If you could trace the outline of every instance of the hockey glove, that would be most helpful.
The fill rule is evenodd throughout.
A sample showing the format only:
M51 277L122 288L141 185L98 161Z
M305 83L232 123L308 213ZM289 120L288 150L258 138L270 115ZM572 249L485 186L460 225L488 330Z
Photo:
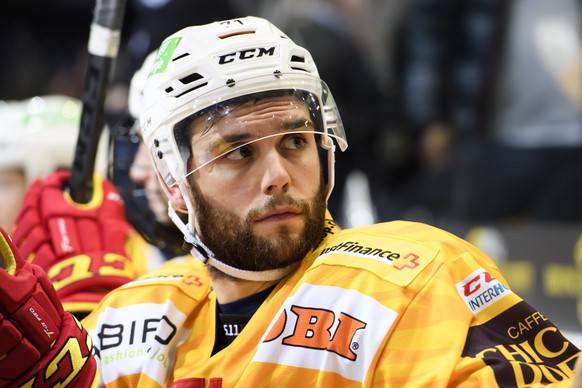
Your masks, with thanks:
M126 245L132 236L137 234L126 221L122 200L112 183L98 177L94 178L92 200L86 204L75 203L63 189L70 176L69 171L61 171L49 175L46 179L34 181L25 196L22 210L17 219L13 237L23 256L29 261L42 267L48 274L66 310L80 316L91 311L107 292L137 277L126 250Z
M0 229L0 386L52 387L59 384L65 385L72 383L90 386L95 377L96 369L95 361L91 356L92 343L88 334L70 314L64 311L53 287L44 271L39 267L24 261L4 230Z

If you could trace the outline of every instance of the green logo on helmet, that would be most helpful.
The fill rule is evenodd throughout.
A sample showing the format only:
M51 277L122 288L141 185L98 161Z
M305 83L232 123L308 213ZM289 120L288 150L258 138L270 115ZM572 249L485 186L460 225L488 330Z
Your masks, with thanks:
M166 70L167 66L171 59L173 54L182 38L177 36L176 38L166 39L161 45L157 51L155 59L148 77L155 74L162 73Z

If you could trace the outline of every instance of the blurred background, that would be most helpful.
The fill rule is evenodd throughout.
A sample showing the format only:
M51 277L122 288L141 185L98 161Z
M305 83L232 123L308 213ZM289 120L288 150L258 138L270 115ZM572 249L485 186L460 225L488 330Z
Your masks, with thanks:
M313 0L128 0L119 55L106 104L107 121L111 127L125 116L129 81L144 59L168 35L188 25L247 15L265 16L313 53L322 78L327 82L339 106L351 149L337 157L337 185L329 205L337 220L345 227L397 219L425 222L447 229L473 242L497 261L513 289L582 343L582 267L582 116L581 1L574 0ZM87 56L87 43L94 2L85 0L20 0L0 16L0 47L5 54L0 62L0 101L17 101L45 95L63 95L82 99Z

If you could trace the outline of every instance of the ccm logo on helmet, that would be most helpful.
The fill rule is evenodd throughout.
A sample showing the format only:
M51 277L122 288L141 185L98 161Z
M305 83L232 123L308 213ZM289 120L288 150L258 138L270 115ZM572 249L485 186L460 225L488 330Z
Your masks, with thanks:
M225 54L218 56L218 63L221 65L229 63L239 60L243 60L262 57L265 56L274 56L275 52L276 46L270 47L261 47L246 49Z

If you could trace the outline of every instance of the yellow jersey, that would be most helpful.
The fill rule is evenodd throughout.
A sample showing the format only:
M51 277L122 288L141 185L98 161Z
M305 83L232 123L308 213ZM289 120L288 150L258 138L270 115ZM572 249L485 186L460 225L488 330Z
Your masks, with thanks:
M303 387L502 387L546 385L569 386L575 361L580 352L543 314L530 306L511 290L496 266L486 255L467 242L447 232L425 224L397 221L350 229L341 230L328 218L322 243L305 257L298 269L281 280L232 343L217 353L212 355L216 326L216 299L204 264L193 259L166 264L163 268L117 289L106 296L96 310L82 322L92 335L102 385L109 387L277 387L291 385Z

